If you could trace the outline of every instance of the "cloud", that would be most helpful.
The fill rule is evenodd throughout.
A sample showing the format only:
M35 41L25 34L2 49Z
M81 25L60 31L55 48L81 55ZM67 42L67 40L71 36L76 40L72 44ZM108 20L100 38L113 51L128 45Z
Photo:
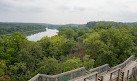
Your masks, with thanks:
M26 13L35 13L33 12L37 13L41 12L45 10L44 8L40 7L37 5L32 5L32 3L30 4L31 3L29 2L33 0L29 0L27 3L28 4L23 4L26 2L22 2L21 0L20 1L14 0L1 0L0 3L0 12L4 11L5 12L13 12L17 13L15 12ZM25 1L26 0L24 0L24 1Z
M53 23L57 24L74 23L85 23L89 21L107 20L120 21L125 21L123 22L130 21L137 21L136 16L137 18L137 10L136 12L137 7L137 5L136 7L137 1L135 0L0 0L0 13L1 13L0 17L0 21L7 21L30 22L38 22ZM13 19L10 19L11 18Z

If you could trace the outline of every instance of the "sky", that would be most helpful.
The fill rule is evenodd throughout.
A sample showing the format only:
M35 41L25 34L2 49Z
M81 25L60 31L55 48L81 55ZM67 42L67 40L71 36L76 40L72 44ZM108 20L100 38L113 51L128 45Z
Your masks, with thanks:
M0 22L24 22L41 23L60 24L85 24L90 21L107 21L126 22L137 22L137 0L0 0Z

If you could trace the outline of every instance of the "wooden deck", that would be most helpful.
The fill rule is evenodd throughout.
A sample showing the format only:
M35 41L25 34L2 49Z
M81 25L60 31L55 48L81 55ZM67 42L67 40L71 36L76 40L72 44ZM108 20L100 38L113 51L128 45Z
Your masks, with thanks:
M103 81L112 81L116 79L117 78L118 78L120 70L120 68L118 68L116 69L111 71L101 76L103 76Z
M87 75L84 77L78 78L80 79L70 80L73 81L128 81L131 76L132 78L133 72L133 68L137 68L137 62L136 61L132 61L130 62L123 68L119 68L106 72L108 73L100 74L102 73L96 75L100 75L102 77L101 80L97 79L99 77L97 76L91 79L89 79L87 78L94 75L94 72L92 75L92 73L88 75ZM121 73L124 73L123 78L124 79L120 79L120 74L122 77Z
M51 75L38 74L29 80L30 81L45 81L46 78L46 81L53 81L49 79L54 79L56 81L129 81L130 78L136 78L137 81L137 60L134 59L134 56L132 56L127 59L127 60L120 64L111 68L110 68L108 64L103 65L96 68L94 68L88 71L84 69L86 68L84 67L70 71L56 75L51 76ZM80 73L78 72L82 73L81 76L76 77L74 76L73 78L73 73L75 74L76 72ZM67 79L63 80L64 79L60 80L59 79L59 78L64 76L65 77L67 75L71 76L66 80ZM39 79L39 77L42 77L42 80Z
M127 66L125 66L122 70L123 73L124 71L124 79L128 78L126 77L131 77L131 76L133 72L133 69L136 65L137 67L137 62L135 61L130 62Z
M115 81L116 79L118 79L119 76L118 75L121 75L119 74L120 72L124 72L124 80L127 79L128 77L131 77L132 74L133 73L133 69L134 67L137 66L137 62L136 61L132 61L128 64L123 69L121 69L121 71L120 71L120 69L113 70L112 72L111 71L107 73L105 75L103 75L104 78L103 78L103 81ZM120 71L120 72L119 71Z

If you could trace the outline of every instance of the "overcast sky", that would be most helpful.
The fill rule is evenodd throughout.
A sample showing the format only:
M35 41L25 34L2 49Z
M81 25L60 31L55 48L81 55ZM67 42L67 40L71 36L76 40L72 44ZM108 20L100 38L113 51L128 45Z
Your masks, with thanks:
M90 21L110 21L129 22L137 22L137 0L0 0L0 22L35 22L42 23L61 24L67 24L71 23L80 24L86 23Z

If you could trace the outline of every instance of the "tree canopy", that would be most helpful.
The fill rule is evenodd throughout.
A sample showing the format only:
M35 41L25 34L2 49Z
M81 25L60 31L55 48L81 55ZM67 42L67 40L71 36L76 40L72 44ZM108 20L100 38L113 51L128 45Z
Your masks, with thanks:
M50 75L53 75L61 73L82 67L84 67L88 70L104 64L109 64L110 66L114 66L126 60L129 56L134 55L137 57L136 51L137 53L137 27L126 25L119 23L118 24L111 22L98 22L100 23L95 22L93 23L88 23L85 25L74 27L67 26L63 27L58 27L59 32L58 35L51 37L44 37L40 40L35 42L27 40L26 35L19 33L15 32L9 36L4 36L4 35L0 37L0 81L26 81L28 80L35 75L39 73Z

